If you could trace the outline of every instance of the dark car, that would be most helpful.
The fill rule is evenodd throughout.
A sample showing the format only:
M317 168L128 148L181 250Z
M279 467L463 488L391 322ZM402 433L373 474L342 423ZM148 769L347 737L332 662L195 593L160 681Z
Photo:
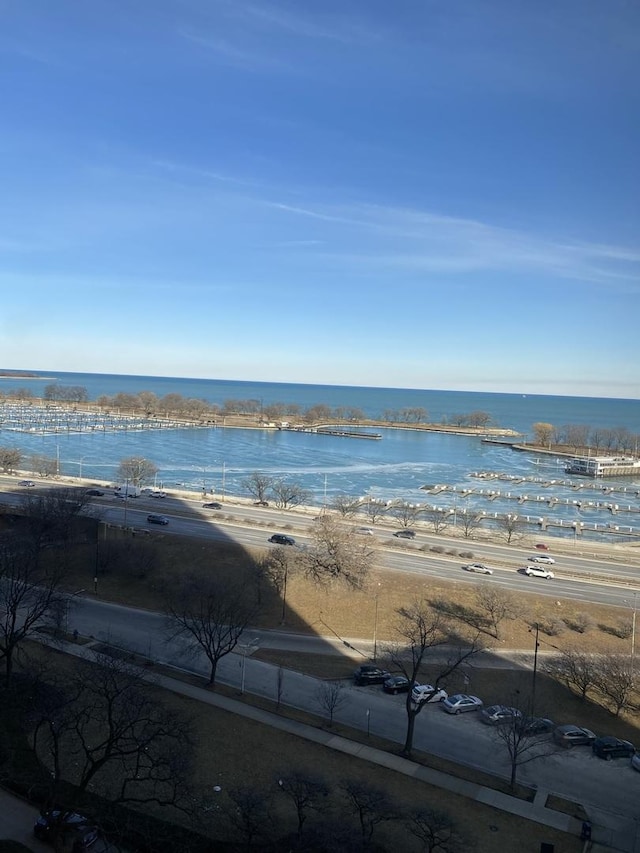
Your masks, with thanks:
M388 671L383 670L373 665L361 665L353 672L354 681L356 685L360 685L383 684L390 675Z
M390 676L383 681L383 690L388 693L395 694L402 692L408 692L410 685L409 679L401 675L394 676Z
M203 504L203 508L206 508L219 510L223 508L222 504L218 502L211 502Z
M596 739L596 735L590 730L586 728L570 724L564 724L556 727L553 731L553 738L556 743L566 748L570 748L576 745L591 745Z
M154 514L147 515L147 522L149 523L161 525L169 525L169 520L166 516Z
M267 540L273 544L291 546L295 545L295 539L291 536L283 534L274 534Z
M526 735L538 735L552 732L556 728L556 724L549 718L531 717L525 717L521 719L520 730Z
M599 757L608 760L620 757L630 757L634 755L636 751L634 745L628 741L619 739L611 736L597 737L592 744L593 753Z
M58 809L44 812L34 825L34 834L38 839L52 843L57 839L80 843L84 849L90 847L97 839L99 834L96 826L86 816L73 812L63 812Z
M409 529L401 529L403 530L396 531L393 535L398 538L413 539L416 537L416 531Z
M87 496L96 497L100 497L105 495L104 491L98 490L100 489L91 488L86 490L86 494Z
M501 705L493 705L483 708L480 712L480 719L485 723L491 725L502 725L512 723L515 719L519 720L522 716L521 712L517 709L512 707Z

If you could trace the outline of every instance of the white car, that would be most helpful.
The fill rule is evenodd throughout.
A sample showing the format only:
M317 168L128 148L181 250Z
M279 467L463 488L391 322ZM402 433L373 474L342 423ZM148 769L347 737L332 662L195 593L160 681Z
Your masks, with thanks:
M412 701L417 704L421 704L425 702L431 703L440 702L448 698L448 693L442 689L436 689L432 686L428 684L415 684L412 690L411 697Z
M463 565L461 569L471 572L492 575L494 571L483 564L479 563L473 563L471 564Z
M370 528L366 527L359 527L361 528L356 528L354 532L359 535L365 535L372 536L374 535L374 531Z
M442 701L442 708L447 712L451 714L457 714L469 711L474 711L482 709L484 703L478 697L465 694L455 694Z
M535 565L533 566L529 565L524 568L524 574L530 577L532 576L547 579L554 579L554 574L552 571L541 566Z
M555 564L555 559L549 555L544 554L540 555L533 555L528 558L529 562L540 563L548 565L552 565Z

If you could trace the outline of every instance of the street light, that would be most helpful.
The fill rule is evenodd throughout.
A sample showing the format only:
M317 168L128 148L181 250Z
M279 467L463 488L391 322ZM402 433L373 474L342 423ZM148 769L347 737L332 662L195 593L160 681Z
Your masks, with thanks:
M534 716L535 706L536 680L537 674L537 663L539 643L539 624L536 622L533 627L529 628L530 633L535 630L535 640L534 657L531 702L531 716Z
M241 685L240 692L243 696L245 685L245 672L246 658L247 654L255 652L259 648L260 638L253 638L248 644L240 645L241 655L242 653L241 670Z
M379 589L382 583L378 583L378 588L375 595L374 599L375 603L374 616L373 647L373 662L376 663L377 661L377 637L378 615L378 605Z

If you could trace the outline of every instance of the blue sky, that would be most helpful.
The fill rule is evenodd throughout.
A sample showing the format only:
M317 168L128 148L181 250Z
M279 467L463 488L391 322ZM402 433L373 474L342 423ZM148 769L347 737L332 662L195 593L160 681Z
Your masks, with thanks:
M640 397L640 180L640 6L627 0L144 0L0 0L0 367L357 385Z

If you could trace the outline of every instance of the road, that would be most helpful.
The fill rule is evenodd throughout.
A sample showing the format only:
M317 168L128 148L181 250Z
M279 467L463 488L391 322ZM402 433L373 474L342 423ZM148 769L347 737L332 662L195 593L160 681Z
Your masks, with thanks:
M578 747L523 766L518 774L521 780L581 802L596 813L605 825L621 815L628 819L630 838L635 837L640 791L640 774L633 771L626 760L606 762L593 756L589 749ZM89 599L77 599L69 620L82 634L122 646L160 662L207 676L208 666L204 657L186 655L184 645L164 641L162 615ZM497 746L493 729L481 724L476 713L454 716L446 715L438 704L427 706L417 718L414 747L464 764L508 776L509 763L503 748ZM278 667L250 657L255 647L292 648L302 651L335 649L340 643L334 638L308 638L286 633L252 631L247 633L239 652L227 656L219 663L218 678L221 682L273 700L278 699ZM343 704L336 712L336 721L399 743L404 742L406 719L403 696L386 696L379 687L357 687L345 682ZM288 670L282 673L281 702L317 714L322 713L317 694L321 683L317 679Z

